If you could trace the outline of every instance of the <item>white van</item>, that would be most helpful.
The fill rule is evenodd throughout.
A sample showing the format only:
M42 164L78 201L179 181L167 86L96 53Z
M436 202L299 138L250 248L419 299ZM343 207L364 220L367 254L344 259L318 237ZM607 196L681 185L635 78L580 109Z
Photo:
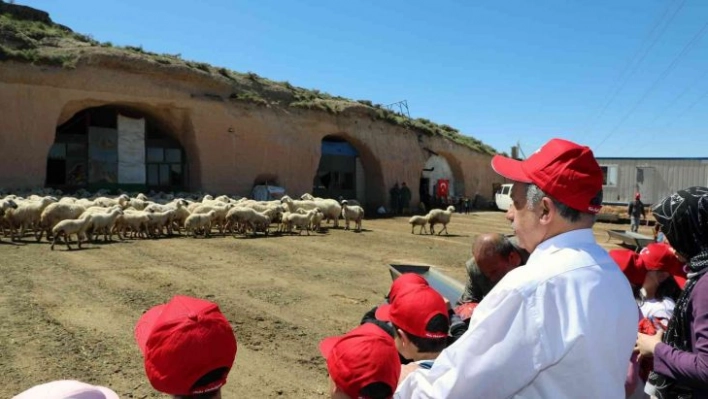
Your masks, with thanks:
M503 211L507 211L510 207L513 202L510 195L512 184L503 184L500 189L500 190L495 193L495 202L498 209Z

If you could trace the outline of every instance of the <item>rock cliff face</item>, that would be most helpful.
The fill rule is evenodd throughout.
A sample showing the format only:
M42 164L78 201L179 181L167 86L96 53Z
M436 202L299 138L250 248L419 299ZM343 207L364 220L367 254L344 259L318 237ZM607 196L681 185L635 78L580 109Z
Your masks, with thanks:
M101 48L79 48L80 58L73 69L11 61L0 62L0 187L7 189L40 187L45 185L48 153L55 139L57 128L82 110L108 105L130 109L157 121L184 147L189 169L188 189L247 196L258 176L271 175L293 195L312 191L313 180L318 168L323 137L334 137L346 140L359 152L365 175L366 205L373 206L388 204L388 190L396 182L407 181L413 194L413 204L418 202L418 185L425 163L431 155L441 155L448 163L456 185L453 194L473 197L478 194L490 199L493 184L501 180L490 168L490 156L441 136L429 135L377 119L370 107L350 105L335 114L283 105L275 101L265 104L234 99L234 82L178 66L165 66L144 58L112 53Z

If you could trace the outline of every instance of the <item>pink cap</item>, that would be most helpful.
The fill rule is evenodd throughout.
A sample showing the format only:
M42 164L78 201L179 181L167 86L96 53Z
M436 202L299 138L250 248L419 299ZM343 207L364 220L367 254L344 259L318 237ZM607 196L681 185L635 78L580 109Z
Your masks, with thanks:
M119 399L119 397L115 392L108 388L100 386L95 386L75 380L59 380L35 386L13 397L13 399Z

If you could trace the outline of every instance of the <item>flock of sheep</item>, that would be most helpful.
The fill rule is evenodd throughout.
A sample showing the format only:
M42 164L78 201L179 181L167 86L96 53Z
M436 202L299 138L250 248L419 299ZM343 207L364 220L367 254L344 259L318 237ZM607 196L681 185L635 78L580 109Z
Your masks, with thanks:
M198 197L174 197L170 195L150 198L141 193L131 198L126 193L116 197L101 196L88 198L43 196L31 195L25 198L10 194L0 200L0 227L4 236L8 236L14 241L20 240L30 232L38 242L44 236L52 242L51 249L61 240L71 250L70 243L75 235L78 248L85 241L97 241L101 237L106 241L112 241L115 235L122 240L129 238L153 238L184 234L195 237L210 237L215 230L220 234L267 234L275 232L282 234L305 233L310 236L310 231L320 231L323 223L332 223L335 228L339 227L340 216L344 219L345 229L350 230L350 223L354 223L356 231L361 231L364 209L354 200L338 200L314 197L306 193L297 200L285 195L281 200L257 201L245 198L234 199L224 195L214 198L209 195ZM413 216L409 221L413 233L416 226L420 226L420 235L430 225L430 234L434 234L435 224L442 224L444 228L437 233L446 232L454 207L445 210L435 209L423 216Z
M3 235L8 236L14 241L21 240L30 231L38 242L45 235L52 242L51 249L61 240L71 250L70 242L75 235L78 248L85 241L97 240L102 236L104 241L111 241L115 235L122 240L126 238L154 238L184 233L191 236L209 237L215 229L221 234L270 234L274 222L278 233L292 233L297 229L299 234L320 230L323 222L332 222L334 227L339 227L339 216L343 218L347 231L353 221L357 231L361 231L364 212L362 207L352 201L317 198L307 194L295 200L285 195L281 200L257 201L244 198L236 200L224 195L214 198L207 194L198 200L169 196L151 199L141 193L132 198L124 193L114 198L103 196L90 198L60 197L31 195L26 198L10 195L0 199L0 225Z

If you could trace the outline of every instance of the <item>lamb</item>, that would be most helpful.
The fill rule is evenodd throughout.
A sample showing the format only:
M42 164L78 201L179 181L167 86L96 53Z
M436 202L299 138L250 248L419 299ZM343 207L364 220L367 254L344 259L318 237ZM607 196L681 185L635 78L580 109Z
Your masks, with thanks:
M424 230L427 234L426 224L428 223L428 217L426 214L425 216L415 215L415 216L410 217L409 222L411 225L412 231L411 229L411 234L414 234L414 230L415 226L420 226L419 234L423 234L422 233Z
M171 209L163 212L151 212L149 220L147 224L147 231L149 235L155 237L164 233L164 229L167 228L167 235L172 235L172 221L175 214L175 210Z
M443 229L438 232L439 236L443 230L445 231L447 236L449 234L447 230L447 225L450 221L452 213L455 211L455 207L451 205L446 210L436 209L431 210L427 215L429 226L430 224L430 234L434 234L434 228L435 224L443 224Z
M114 207L108 212L83 213L80 219L90 218L90 222L88 228L91 228L95 234L92 241L97 241L100 233L102 232L104 242L112 240L113 230L116 220L119 216L123 215L123 211L118 207Z
M234 232L234 228L240 232L245 232L249 227L254 233L260 229L265 229L267 236L267 231L271 221L271 217L270 213L261 213L252 208L236 206L230 209L225 218L230 231Z
M309 237L310 226L313 215L317 212L316 208L308 211L304 214L296 213L288 213L283 215L283 224L285 225L288 232L292 232L292 227L295 226L299 228L299 234L301 234L303 229L306 231Z
M296 213L298 209L310 210L316 208L317 208L323 213L326 220L333 220L335 229L339 226L338 223L339 216L341 212L341 205L335 200L329 199L313 200L293 200L288 196L284 196L281 201L287 208L290 213Z
M364 210L362 207L354 205L349 205L347 200L342 200L342 216L345 220L345 230L349 230L349 222L353 220L356 224L357 233L361 231L362 221L364 214Z
M141 234L147 239L147 225L150 220L152 214L142 211L125 210L116 220L114 227L114 229L122 241L127 236L126 232L129 228L131 231L131 238L135 238L136 235L140 236Z
M223 235L226 222L226 218L228 211L234 207L234 204L216 203L209 204L203 204L192 210L192 214L203 214L214 210L215 214L212 219L212 223L218 225L219 232Z
M317 232L321 230L321 223L324 217L324 214L318 209L316 213L312 216L311 225L311 230L315 231Z
M35 237L37 241L41 240L44 231L46 231L48 240L51 240L50 233L57 223L62 220L71 219L77 219L86 209L85 207L78 204L70 204L58 202L49 205L45 208L40 217L40 228Z
M215 215L215 211L212 210L207 213L201 214L192 214L185 220L184 224L185 230L188 234L192 233L193 237L196 238L196 234L197 230L203 229L205 238L210 236L211 227L212 223L212 219Z
M63 220L56 224L52 229L53 239L50 249L53 250L56 243L60 236L63 236L66 246L70 250L69 240L72 234L76 234L79 250L81 247L81 241L84 234L91 222L93 216L89 215L88 217L81 219L71 219Z

